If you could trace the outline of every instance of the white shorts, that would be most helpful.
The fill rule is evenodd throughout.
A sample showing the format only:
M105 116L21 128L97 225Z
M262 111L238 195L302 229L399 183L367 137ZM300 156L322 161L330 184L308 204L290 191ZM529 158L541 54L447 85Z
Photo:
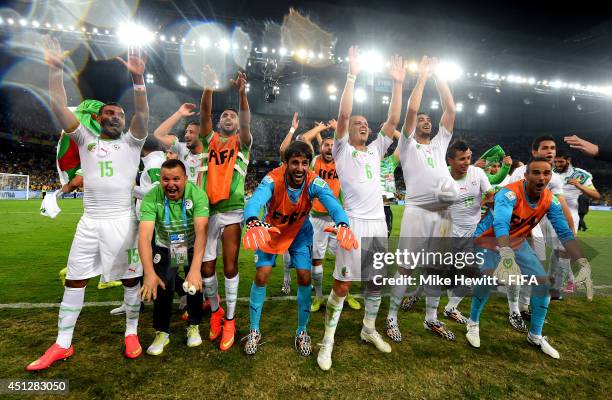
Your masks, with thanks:
M366 220L349 217L349 226L359 244L359 249L348 251L339 247L336 254L335 268L333 274L334 279L341 281L367 281L370 277L362 276L361 254L362 238L377 238L377 244L381 251L387 251L387 229L386 222L384 218L377 220Z
M428 210L420 207L406 206L403 214L400 231L400 237L398 243L398 249L402 252L406 250L412 253L417 253L423 251L437 251L436 245L437 241L430 239L435 238L451 237L452 225L450 212L448 209L440 210ZM397 265L400 267L410 269L416 267L409 265ZM420 268L420 265L415 266Z
M335 254L338 248L337 241L334 235L324 231L325 228L334 225L334 223L330 216L310 216L310 220L313 227L314 234L313 235L313 239L312 260L324 260L326 251L328 251L332 254Z
M205 262L215 260L220 250L220 239L225 227L234 224L242 224L243 220L243 209L239 210L236 210L215 214L209 217L208 221L207 240L203 260Z
M564 250L564 247L558 238L556 233L552 225L545 215L540 222L531 230L532 240L532 248L540 261L544 261L547 259L546 254L546 248L548 247L554 250Z
M83 215L79 221L69 254L67 265L68 269L66 279L75 280L87 279L101 275L104 282L138 277L142 276L142 267L138 253L138 227L136 219L132 217L127 217L107 219L96 219Z

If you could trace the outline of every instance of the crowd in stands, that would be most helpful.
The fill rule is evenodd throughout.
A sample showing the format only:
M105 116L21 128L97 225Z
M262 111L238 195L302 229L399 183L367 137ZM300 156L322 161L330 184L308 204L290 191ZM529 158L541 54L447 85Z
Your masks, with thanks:
M61 187L55 165L55 147L58 135L43 130L27 129L21 115L11 115L0 112L0 173L25 174L30 175L30 190L54 190ZM254 114L252 118L252 130L254 138L248 175L245 190L248 197L268 171L279 165L280 159L278 148L290 128L291 122L290 117L263 115ZM474 154L474 160L492 146L500 144L508 155L526 162L530 156L530 144L534 137L533 134L521 134L511 135L499 133L484 134L457 130L454 135L468 142ZM572 164L590 171L594 176L594 180L606 203L612 203L612 176L605 163L576 154ZM300 125L295 133L294 138L305 132L314 126L315 120L300 118ZM396 171L396 185L400 196L405 190L401 169L399 167ZM8 129L10 118L22 118L18 128ZM555 137L560 148L565 147L561 135ZM32 116L32 126L40 122L38 117ZM379 126L378 122L370 121L371 128ZM48 120L46 124L41 124L48 129L52 129ZM389 150L389 154L394 150L394 146ZM158 121L153 116L152 121Z

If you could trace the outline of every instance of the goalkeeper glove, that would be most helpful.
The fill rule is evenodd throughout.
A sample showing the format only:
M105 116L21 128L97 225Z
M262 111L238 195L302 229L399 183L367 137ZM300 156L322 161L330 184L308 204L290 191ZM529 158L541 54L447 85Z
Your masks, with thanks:
M247 229L243 239L243 247L248 250L256 250L271 240L270 232L280 234L280 230L278 228L274 227L267 223L259 220L255 218L247 222Z
M516 263L514 251L509 247L501 247L499 250L500 257L501 257L497 267L494 272L493 276L497 277L498 283L508 285L510 282L510 276L517 275L521 275L521 271L517 263Z

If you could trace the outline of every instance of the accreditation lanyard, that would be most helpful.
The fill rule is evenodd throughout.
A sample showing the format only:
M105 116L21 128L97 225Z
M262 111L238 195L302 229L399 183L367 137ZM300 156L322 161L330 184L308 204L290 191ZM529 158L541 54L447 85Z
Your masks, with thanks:
M187 266L188 258L187 233L186 234L187 229L186 206L185 201L183 196L181 207L182 213L182 221L183 233L169 233L170 245L170 257L171 267L177 268L180 265ZM167 231L171 230L169 200L165 196L164 203L165 224Z

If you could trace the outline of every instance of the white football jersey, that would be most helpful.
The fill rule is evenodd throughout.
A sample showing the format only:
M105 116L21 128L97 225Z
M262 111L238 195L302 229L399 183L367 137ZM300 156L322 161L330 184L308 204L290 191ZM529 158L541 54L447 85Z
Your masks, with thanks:
M592 180L592 176L588 171L569 165L567 171L558 174L564 184L563 189L564 197L570 210L577 212L578 208L578 198L582 193L582 191L567 182L573 179L577 180L584 186L594 188Z
M342 189L343 206L348 216L354 218L370 220L385 218L382 197L382 190L380 184L380 163L390 145L392 144L392 140L381 132L375 140L366 147L366 151L360 151L348 143L348 134L341 139L334 140L333 155L336 164L336 168Z
M178 159L184 163L187 172L188 180L195 184L197 181L198 172L199 172L202 166L202 160L207 157L207 154L202 153L198 154L193 154L184 142L180 142L176 138L169 150L178 154Z
M140 154L146 138L137 139L129 131L116 140L103 140L82 125L80 125L71 135L78 146L84 181L84 215L95 218L109 218L133 215L132 198L132 192L140 162Z
M461 179L456 181L459 187L459 197L457 201L450 206L451 216L453 231L474 231L480 220L481 214L481 200L484 194L493 189L484 171L480 168L470 165L466 175Z
M441 200L438 195L443 184L455 182L450 175L446 161L446 153L453 134L447 131L441 124L438 133L428 144L421 144L416 141L414 131L408 138L402 133L399 140L398 146L406 190L405 202L406 206L418 206L428 208L440 208L447 207L449 203Z

